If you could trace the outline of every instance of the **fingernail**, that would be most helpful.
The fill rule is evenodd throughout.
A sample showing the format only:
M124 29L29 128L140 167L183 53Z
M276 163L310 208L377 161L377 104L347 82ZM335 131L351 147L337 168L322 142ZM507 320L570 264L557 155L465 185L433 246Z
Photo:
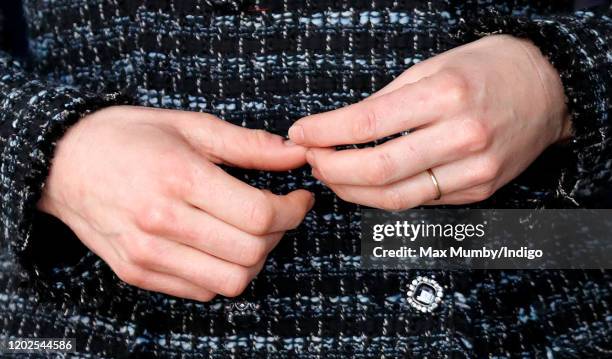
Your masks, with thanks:
M322 177L319 171L315 168L313 168L311 172L313 177L317 178L318 179L322 180Z
M296 125L294 124L288 131L290 139L299 144L303 142L304 140L304 131L302 126L300 125Z
M284 145L287 146L294 146L296 145L292 140L288 139L284 141Z

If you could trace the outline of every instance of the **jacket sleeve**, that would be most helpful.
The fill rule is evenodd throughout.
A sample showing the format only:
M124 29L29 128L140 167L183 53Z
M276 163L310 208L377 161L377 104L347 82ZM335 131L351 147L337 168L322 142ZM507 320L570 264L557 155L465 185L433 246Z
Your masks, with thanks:
M34 217L36 213L36 205L41 195L50 166L55 145L68 128L86 114L101 108L125 102L119 94L108 94L94 93L49 80L44 76L29 70L24 62L10 53L5 45L0 51L0 234L1 248L7 248L21 263L28 262L32 240Z
M612 110L612 23L611 12L609 8L599 12L580 11L569 14L545 15L502 15L494 11L462 19L457 36L460 42L469 42L481 37L493 34L507 34L528 39L537 45L559 72L564 86L568 108L572 117L574 136L569 146L573 155L562 175L555 195L580 206L600 206L605 203L602 199L610 200L612 184L612 140L610 136Z

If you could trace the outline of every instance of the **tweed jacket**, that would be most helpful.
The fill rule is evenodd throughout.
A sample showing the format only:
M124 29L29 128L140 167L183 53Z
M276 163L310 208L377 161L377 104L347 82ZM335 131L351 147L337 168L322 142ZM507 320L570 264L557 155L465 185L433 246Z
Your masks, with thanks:
M608 2L595 2L596 7L578 10L571 1L479 0L344 1L314 0L171 1L151 0L24 0L23 13L4 14L0 56L0 340L15 337L76 337L78 358L147 357L178 358L271 357L330 358L401 357L600 358L612 356L612 276L606 271L496 271L366 270L360 267L359 244L360 207L343 201L311 176L308 167L282 173L228 169L230 173L250 184L282 193L303 187L316 193L316 204L298 229L289 233L269 257L263 270L238 299L218 298L205 304L141 290L121 282L103 261L85 248L64 224L36 210L56 144L66 130L85 115L107 106L126 104L212 113L237 125L285 135L292 122L305 115L335 109L367 97L414 64L456 46L489 34L502 33L528 38L538 45L561 75L574 127L572 143L548 149L527 171L478 206L494 208L557 208L606 207L612 204L612 155L610 135L612 92L612 21ZM443 287L441 306L429 314L410 307L405 294L411 281L418 275L433 279ZM7 35L17 30L21 15L27 25L28 53Z

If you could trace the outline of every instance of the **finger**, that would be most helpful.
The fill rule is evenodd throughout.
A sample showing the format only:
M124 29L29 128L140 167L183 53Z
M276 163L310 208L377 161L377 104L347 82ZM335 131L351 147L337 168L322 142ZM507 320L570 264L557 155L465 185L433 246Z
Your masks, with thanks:
M283 137L258 129L249 129L232 124L209 115L197 114L202 117L202 121L193 121L187 122L181 128L183 134L198 151L205 154L211 159L218 163L223 163L242 168L278 171L283 171L299 167L305 164L305 148L286 141Z
M473 203L475 202L470 195L463 193L463 191L458 191L458 192L441 197L440 200L436 200L430 201L423 203L424 206L429 206L450 205L459 205Z
M103 259L111 268L118 277L125 282L143 289L163 293L177 297L190 299L204 302L212 300L215 296L215 293L187 281L181 278L153 271L141 269L128 265L124 262L112 243L97 232L90 226L78 215L72 214L70 219L71 227L80 240L91 250Z
M183 203L178 203L169 209L170 213L166 213L157 220L139 222L140 228L148 233L184 244L224 260L244 266L252 266L264 259L277 244L285 232L279 232L258 236L245 232L194 207Z
M205 302L212 300L216 295L215 293L198 286L181 278L174 276L149 270L140 269L135 267L129 269L119 270L112 268L119 273L130 273L127 277L123 276L122 280L128 284L135 286L142 289L162 293L176 297L190 299L198 301Z
M346 201L372 207L390 210L402 210L415 207L433 201L437 196L436 188L432 180L427 172L423 172L408 179L388 185L376 187L370 186L330 185L331 189L341 198ZM442 195L481 185L493 188L489 185L496 175L487 165L488 161L481 158L471 158L450 163L433 169L434 174L438 182ZM437 204L445 204L438 199Z
M464 190L458 191L442 196L440 200L436 201L429 201L423 204L427 206L434 206L443 204L448 205L461 205L470 204L482 201L490 197L494 192L494 187L491 185L480 185Z
M457 100L456 91L461 85L455 80L446 75L435 75L404 86L396 90L376 98L328 112L309 116L299 120L289 129L289 136L292 141L298 144L311 147L328 147L347 144L365 143L410 129L415 128L434 121L446 115L450 115Z
M285 195L277 195L257 189L244 183L215 166L208 163L203 163L197 168L193 170L197 172L194 179L194 183L184 190L183 197L188 203L231 225L249 233L259 235L285 231L297 227L314 203L314 197L310 192L303 190L297 190Z
M310 165L318 172L318 176L326 183L356 185L386 185L413 176L430 168L457 160L482 149L486 146L486 136L478 123L472 121L456 120L440 122L377 146L363 149L353 149L338 151L327 149L312 148L307 153L307 159Z
M250 282L254 278L264 265L265 259L251 267L246 267L225 261L185 245L155 237L150 237L133 241L128 248L132 263L140 268L151 269L181 278L199 287L203 287L210 291L230 297L236 296L243 292Z

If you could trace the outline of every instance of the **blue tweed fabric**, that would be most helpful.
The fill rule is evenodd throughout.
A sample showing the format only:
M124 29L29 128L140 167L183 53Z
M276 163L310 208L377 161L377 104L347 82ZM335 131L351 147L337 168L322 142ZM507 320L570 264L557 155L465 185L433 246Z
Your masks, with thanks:
M575 137L569 145L550 149L522 175L479 206L499 208L546 208L607 207L612 203L612 153L609 133L612 95L612 23L608 4L595 11L574 11L571 1L406 0L345 1L291 0L219 1L197 0L25 0L31 57L25 60L12 54L8 45L0 56L0 339L17 337L76 337L78 351L70 356L86 358L158 357L163 358L287 357L320 358L412 357L419 358L612 358L612 277L608 271L378 271L360 269L359 244L360 207L342 201L310 175L309 167L283 173L227 170L252 185L282 193L302 187L316 192L316 205L299 228L289 233L272 253L263 271L239 299L217 298L209 303L198 303L140 290L122 283L99 258L87 251L65 226L35 210L50 165L55 143L70 126L88 113L106 106L123 103L213 113L232 123L285 135L292 122L305 115L330 110L361 100L416 63L458 45L497 32L533 39L561 73L574 123ZM431 313L420 313L410 306L405 295L410 281L418 275L434 278L445 289L440 307ZM232 317L237 301L246 303L251 310Z

